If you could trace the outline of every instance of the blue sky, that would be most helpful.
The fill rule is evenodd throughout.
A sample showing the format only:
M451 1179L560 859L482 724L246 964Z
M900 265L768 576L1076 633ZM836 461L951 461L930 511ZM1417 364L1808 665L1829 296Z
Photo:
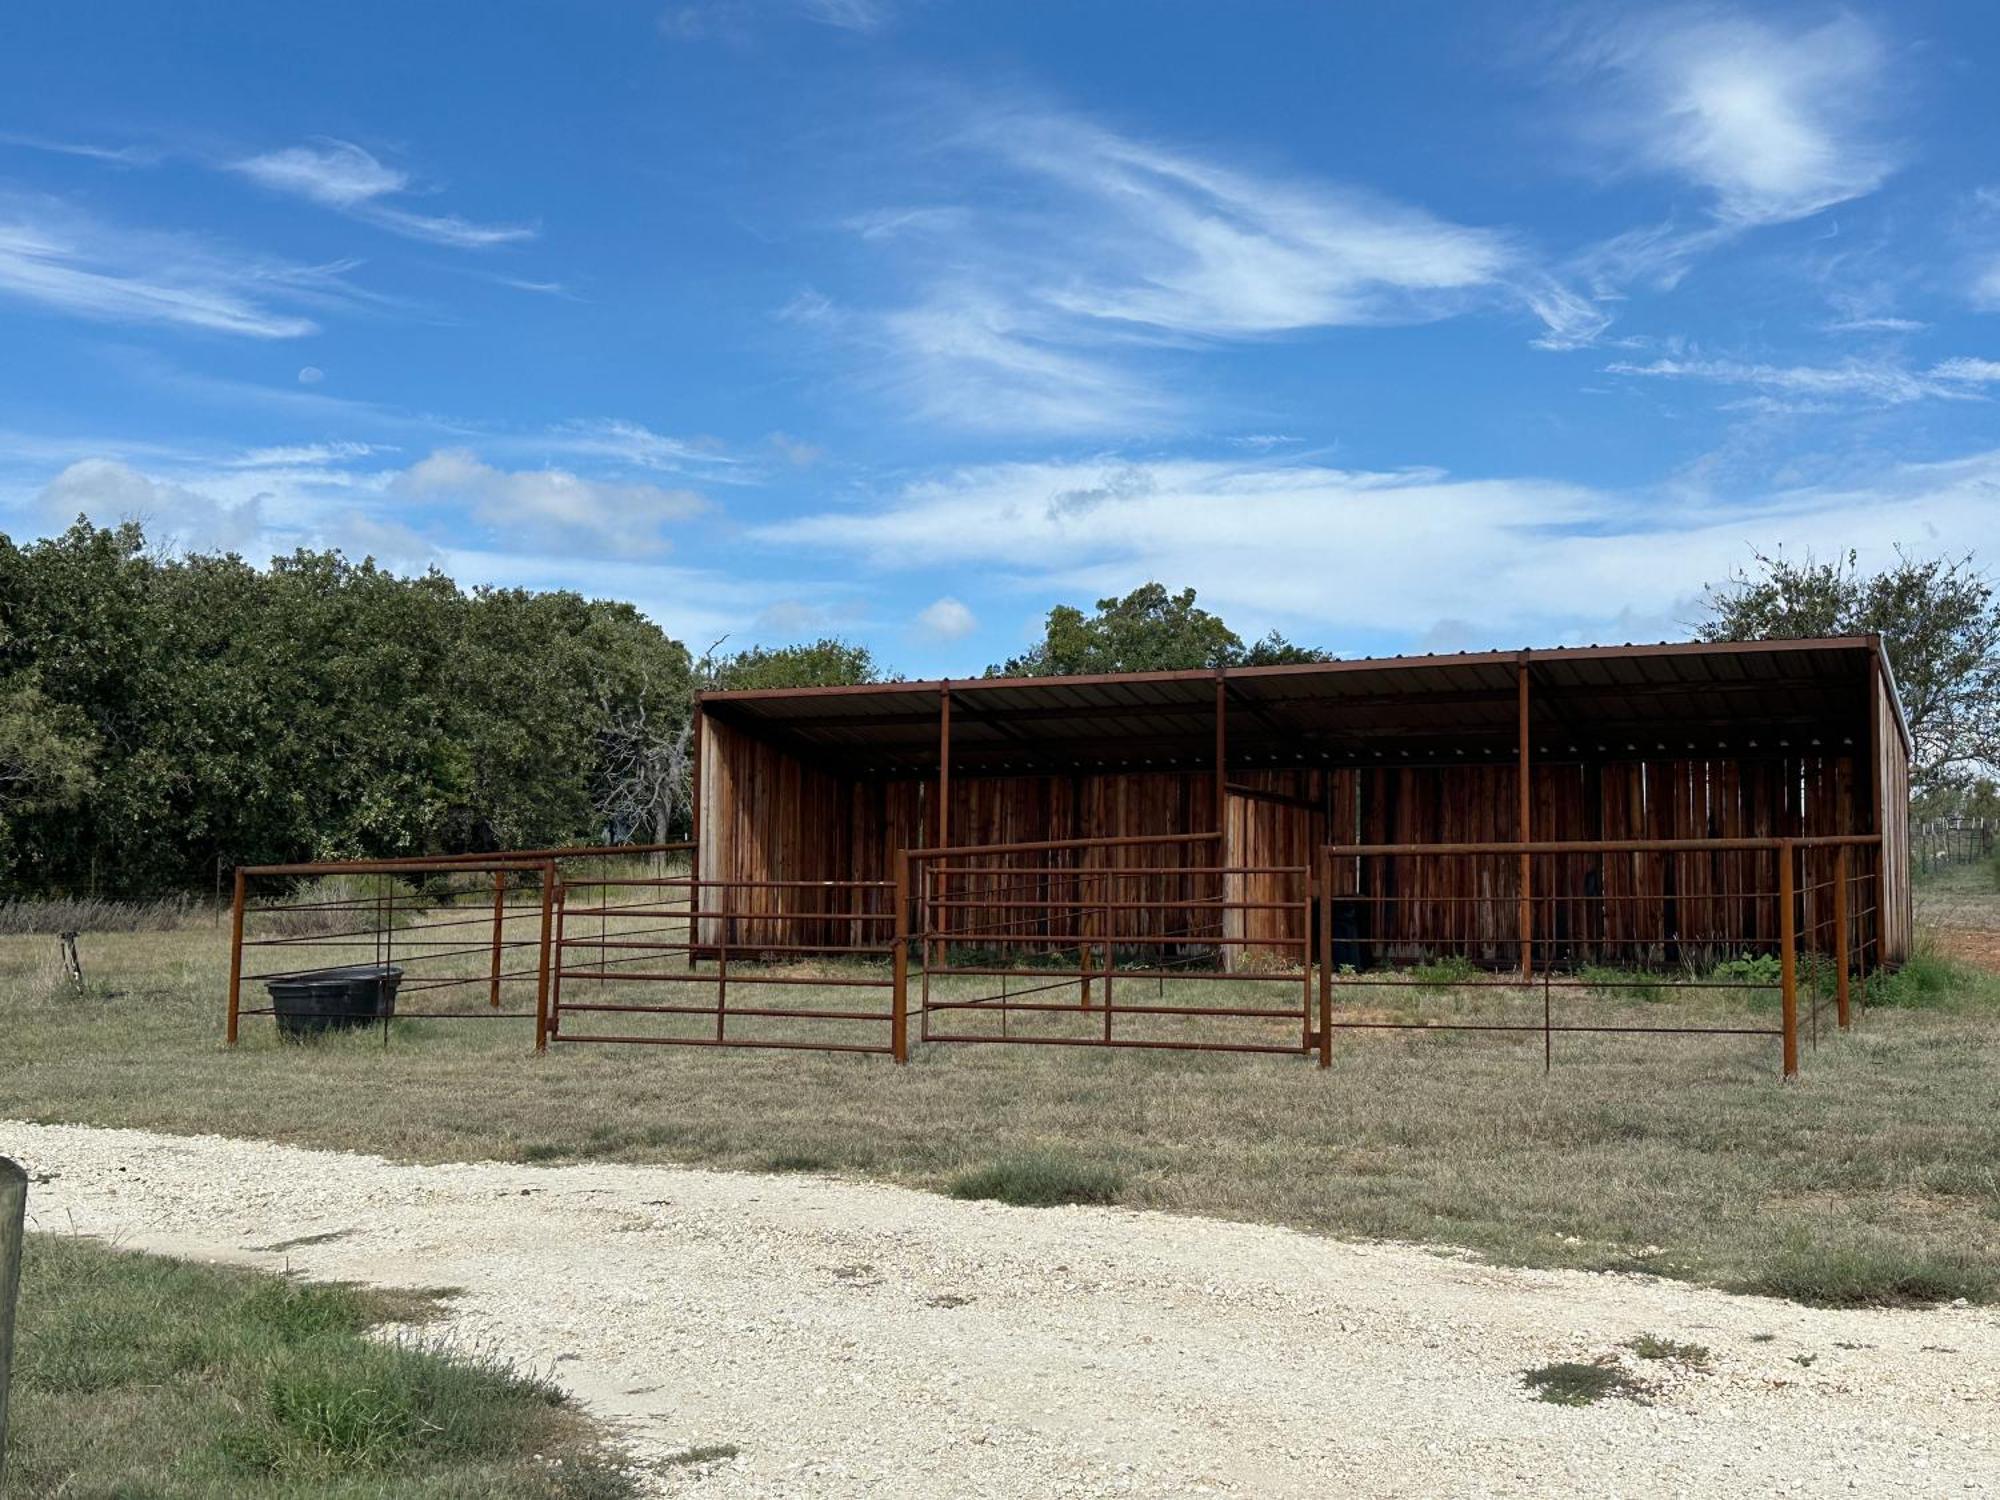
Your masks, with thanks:
M1271 628L1345 654L1684 636L1705 584L1762 549L2000 553L2000 12L1987 5L1629 7L725 0L639 5L148 6L72 0L0 20L0 526L18 538L136 515L161 542L267 557L305 544L486 581L629 598L696 647L846 634L910 675L968 674L1022 647L1046 608L1160 581L1193 585L1247 637Z

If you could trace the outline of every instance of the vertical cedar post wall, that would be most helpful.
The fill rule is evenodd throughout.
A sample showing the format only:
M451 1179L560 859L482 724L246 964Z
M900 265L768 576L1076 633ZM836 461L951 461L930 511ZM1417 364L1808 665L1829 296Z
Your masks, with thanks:
M1508 763L1233 770L1222 799L1208 770L931 777L845 777L806 765L786 748L722 722L711 712L702 723L698 868L703 879L746 881L890 880L901 851L927 844L942 825L959 845L1213 831L1221 814L1227 865L1308 867L1326 842L1407 843L1511 840L1520 834L1519 767ZM1776 756L1758 759L1536 760L1529 779L1530 827L1536 839L1683 839L1796 836L1872 832L1886 805L1889 841L1878 914L1858 922L1858 941L1881 937L1890 962L1907 955L1909 887L1900 851L1908 768L1893 724L1886 720L1877 755ZM1776 940L1779 911L1753 854L1721 853L1675 862L1669 890L1662 863L1631 855L1566 860L1561 890L1536 893L1538 919L1555 923L1550 940L1655 944L1660 962L1674 930L1702 928ZM1482 963L1519 963L1516 862L1467 857L1376 863L1367 874L1385 888L1365 892L1353 865L1335 869L1333 895L1406 898L1381 910L1391 957L1417 957L1416 938L1447 935ZM838 917L809 889L736 890L728 898L735 913L794 913L830 942ZM1163 873L1123 892L1126 900L1207 895L1173 865L1214 861L1211 845L1197 857L1184 850L1146 850ZM1298 900L1303 877L1273 874L1231 882L1249 902ZM1236 916L1246 935L1277 935L1287 913L1255 911ZM1005 921L1005 914L968 911L966 924ZM707 920L701 941L715 942L720 920Z

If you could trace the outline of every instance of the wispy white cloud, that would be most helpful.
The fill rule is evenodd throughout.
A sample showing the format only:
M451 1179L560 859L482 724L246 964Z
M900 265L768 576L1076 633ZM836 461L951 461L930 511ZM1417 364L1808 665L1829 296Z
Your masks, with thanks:
M224 461L228 467L247 469L279 467L318 467L336 463L346 463L379 451L374 445L358 442L328 442L322 443L267 447L248 450Z
M1607 22L1592 13L1563 39L1562 60L1586 80L1592 129L1625 163L1677 176L1704 191L1711 213L1723 224L1749 226L1795 220L1874 191L1896 167L1897 150L1879 131L1886 61L1882 45L1871 27L1850 14L1802 30L1709 8L1628 11Z
M874 376L908 409L955 427L1010 432L1059 433L1149 430L1164 424L1176 407L1172 400L1082 338L1074 327L1029 304L1017 303L970 287L938 290L928 302L885 314L878 325L894 356Z
M1975 309L1982 312L2000 312L2000 255L1975 271L1969 288L1970 300Z
M692 491L589 479L565 470L505 471L482 462L470 449L441 449L392 478L391 493L419 502L446 501L458 505L495 534L516 543L563 553L642 554L660 552L670 544L665 532L668 525L703 513L709 504Z
M531 226L476 223L457 216L418 213L392 200L407 194L414 184L409 174L384 162L357 144L328 137L308 144L279 149L228 163L229 168L267 188L304 199L406 236L452 247L476 249L533 238L537 231Z
M982 131L986 146L1047 181L1065 186L1082 201L1088 255L1068 257L1071 275L1050 278L1038 291L1047 303L1078 316L1140 325L1176 334L1236 339L1311 328L1426 320L1458 309L1465 294L1493 287L1519 260L1507 235L1444 221L1420 209L1354 189L1250 173L1060 116L1014 114L990 123Z
M0 144L52 154L81 158L116 166L151 166L163 159L166 153L155 147L136 145L110 147L88 142L67 141L20 133L0 133Z
M1929 373L1935 378L1953 382L1984 384L2000 383L2000 361L1969 357L1960 357L1943 361L1933 366Z
M1923 331L1929 324L1919 320L1894 316L1869 316L1849 318L1823 325L1826 331L1840 333L1910 333Z
M272 303L338 301L350 294L339 280L340 267L306 267L241 255L185 237L132 230L93 219L49 200L0 197L0 293L89 319L111 323L169 325L258 338L291 338L315 332L317 325L309 318Z
M632 467L668 472L699 472L710 478L730 478L724 471L742 467L742 462L711 441L667 436L638 423L613 417L564 421L546 432L514 440L518 445L567 456L606 460Z
M1345 471L1308 464L1125 460L988 466L946 473L911 485L872 509L830 511L758 528L757 540L853 558L888 574L976 566L993 585L1042 598L1112 594L1150 578L1191 584L1242 628L1295 627L1326 639L1346 630L1400 633L1413 642L1478 599L1486 643L1677 635L1704 580L1721 578L1756 546L1810 546L1832 536L1872 557L1886 557L1897 541L1929 550L2000 547L2000 450L1948 465L1910 466L1863 474L1849 483L1742 496L1602 490L1538 478L1459 478L1429 470L1400 473Z
M1617 362L1605 366L1607 374L1698 381L1757 388L1768 393L1812 400L1853 400L1894 406L1929 399L1966 399L1975 395L1977 386L2000 378L2000 363L1965 358L1942 361L1921 372L1888 360L1851 360L1832 366L1778 365L1723 359L1688 359L1664 358L1645 363Z
M867 352L871 381L931 420L977 428L1054 433L1136 432L1161 428L1180 413L1158 376L1140 374L1141 356L1334 328L1424 322L1480 308L1528 311L1543 324L1545 341L1566 348L1590 340L1605 315L1534 260L1509 232L1459 223L1358 188L1230 164L1208 155L1148 141L1036 104L963 105L937 134L963 168L964 200L848 213L842 222L918 292L899 308L838 305L816 290L799 294L782 315Z
M656 25L661 35L673 41L692 42L717 41L741 47L750 44L764 25L790 16L842 31L863 35L884 29L903 7L895 0L677 0L659 13Z

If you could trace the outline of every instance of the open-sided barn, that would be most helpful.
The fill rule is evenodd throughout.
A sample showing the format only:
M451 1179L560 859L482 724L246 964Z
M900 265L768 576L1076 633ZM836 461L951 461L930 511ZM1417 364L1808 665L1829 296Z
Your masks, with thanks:
M1907 868L1908 732L1878 638L1608 646L1389 658L1235 670L893 683L857 687L708 693L700 704L696 814L697 878L738 884L740 909L839 919L810 895L810 882L892 881L902 851L1215 832L1198 858L1147 844L1160 890L1189 888L1201 871L1236 871L1234 924L1288 946L1311 940L1300 871L1332 846L1335 893L1368 897L1348 939L1373 956L1425 950L1447 935L1473 958L1508 963L1524 928L1658 963L1702 944L1711 953L1777 932L1776 889L1731 842L1881 834L1865 851L1868 897L1851 912L1857 947L1871 963L1902 959L1912 936ZM1527 858L1374 859L1364 849L1512 842L1571 845L1531 877ZM1714 841L1713 853L1649 859L1602 846L1635 841ZM1005 919L968 902L956 920L972 931Z

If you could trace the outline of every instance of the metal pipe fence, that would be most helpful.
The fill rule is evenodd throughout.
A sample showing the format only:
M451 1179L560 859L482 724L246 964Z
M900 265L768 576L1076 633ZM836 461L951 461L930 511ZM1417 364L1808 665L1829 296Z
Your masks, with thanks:
M241 1017L275 1010L244 1003L246 986L308 975L332 962L398 966L416 1006L398 1017L533 1019L536 1049L567 1042L770 1048L908 1056L914 1010L916 1041L1310 1055L1330 1067L1336 1032L1449 1031L1541 1037L1545 1069L1560 1035L1757 1038L1778 1042L1783 1077L1798 1075L1801 1049L1862 1018L1868 977L1881 967L1881 837L1321 845L1309 863L1229 864L1214 833L909 849L893 858L893 879L729 880L632 867L633 854L678 862L692 846L264 866L236 872L227 1037L236 1042Z
M1877 834L1812 838L1327 845L1322 851L1319 977L1323 1052L1339 1030L1431 1030L1540 1035L1545 1069L1552 1065L1556 1034L1767 1037L1778 1041L1783 1077L1798 1075L1801 1036L1817 1046L1822 1012L1830 1002L1841 1030L1854 1022L1855 977L1880 965L1875 900L1881 841ZM1606 1017L1606 1001L1656 999L1678 992L1685 1008L1672 1025L1630 1013ZM1467 1015L1462 992L1496 991L1495 1005ZM1748 992L1732 1012L1717 1003L1733 992Z

